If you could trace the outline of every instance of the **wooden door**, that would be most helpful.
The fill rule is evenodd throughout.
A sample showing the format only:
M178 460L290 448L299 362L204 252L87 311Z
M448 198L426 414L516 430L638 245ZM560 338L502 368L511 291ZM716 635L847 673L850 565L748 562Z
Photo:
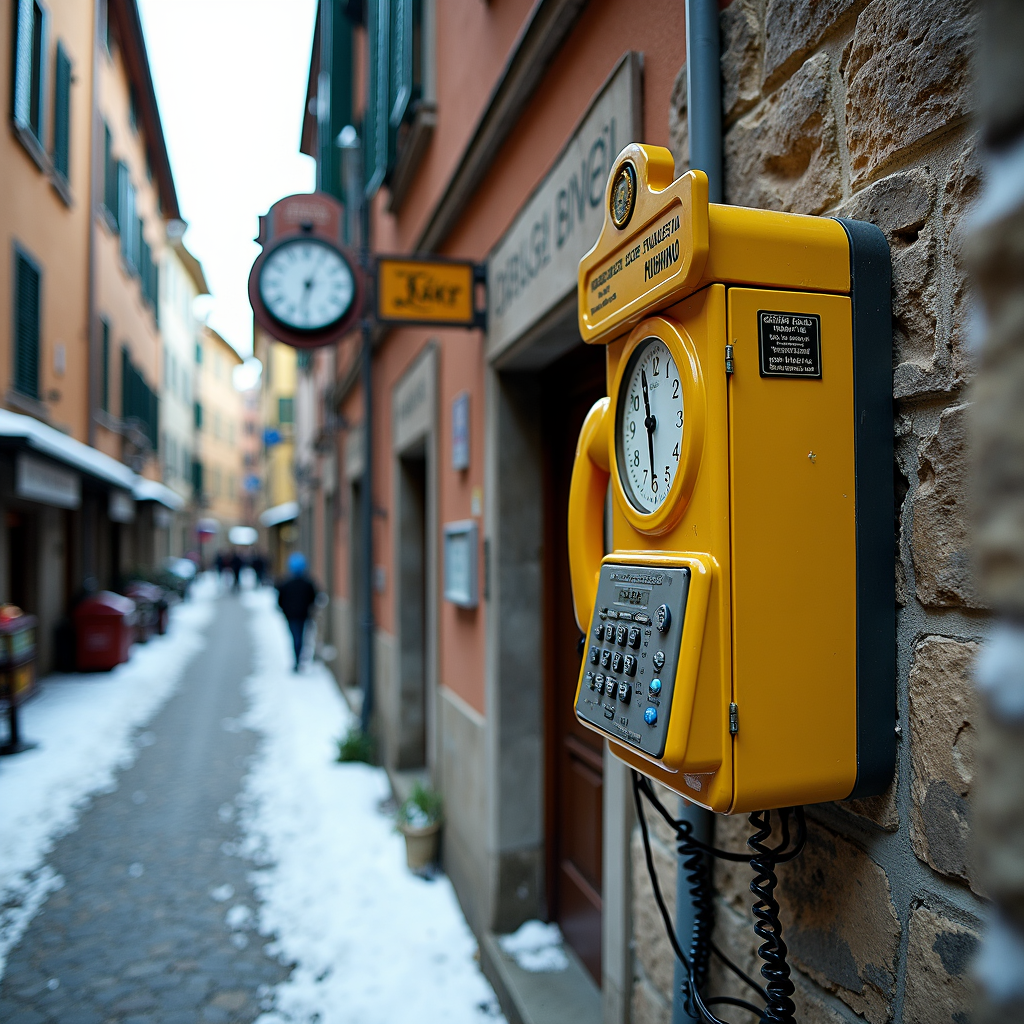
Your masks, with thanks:
M592 404L605 394L605 355L602 347L579 346L547 370L543 385L544 434L546 451L545 484L546 811L548 906L550 919L557 922L567 940L600 986L601 972L603 739L577 722L573 709L581 655L577 646L581 635L574 618L568 562L567 515L570 479L579 430Z

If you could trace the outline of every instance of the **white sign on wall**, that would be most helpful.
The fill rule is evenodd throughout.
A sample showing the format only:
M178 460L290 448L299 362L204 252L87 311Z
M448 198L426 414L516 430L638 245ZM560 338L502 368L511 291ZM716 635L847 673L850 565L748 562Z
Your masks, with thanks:
M639 55L627 52L597 96L557 161L488 258L488 353L493 358L576 288L579 261L595 242L603 221L605 188L613 160L625 145L638 140L641 131Z
M16 494L20 497L65 509L78 509L81 504L81 479L78 474L24 454L19 454L16 466Z

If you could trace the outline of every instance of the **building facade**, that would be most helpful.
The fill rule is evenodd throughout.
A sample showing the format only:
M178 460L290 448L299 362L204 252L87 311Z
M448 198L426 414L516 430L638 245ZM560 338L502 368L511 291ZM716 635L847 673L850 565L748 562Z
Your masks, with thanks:
M179 216L135 0L78 3L13 0L0 25L0 49L10 71L4 75L8 129L0 146L0 175L5 183L0 205L0 494L0 597L39 616L39 670L48 671L56 661L56 627L86 586L116 587L130 574L150 568L168 545L168 517L182 499L159 483L156 458L161 347L157 317L158 259L167 220Z
M517 972L494 939L534 917L560 924L571 962L558 984L586 1020L668 1022L679 978L655 902L632 809L628 771L572 714L579 660L568 573L565 509L579 427L592 403L608 393L603 352L583 345L577 329L577 266L597 236L611 161L632 140L671 148L677 176L689 165L686 42L682 4L604 2L346 4L324 1L314 42L302 146L319 160L319 186L355 208L360 193L370 205L368 246L376 253L424 252L487 265L487 329L378 328L373 338L372 391L364 395L359 336L313 356L309 387L299 390L321 442L303 455L311 526L303 535L321 579L330 573L336 671L345 693L372 701L372 718L396 791L427 773L445 796L444 863L481 945L482 961L511 1015L525 1018L544 986ZM872 221L886 233L893 261L893 333L897 500L893 544L897 588L898 772L884 797L810 807L807 849L784 870L779 893L801 1020L964 1020L973 1001L970 967L984 910L969 840L975 757L971 665L989 624L968 560L965 423L971 364L961 232L980 181L969 84L976 16L968 3L926 7L896 0L818 5L800 0L735 0L719 7L725 202L736 205ZM716 869L716 942L750 973L758 970L746 869ZM454 597L445 583L445 546L462 537L476 586ZM675 906L677 865L670 834L655 828L654 856L669 906ZM356 189L333 142L347 123L358 127L365 160ZM745 817L716 817L717 845L741 851L751 831ZM371 488L372 565L366 566L363 492ZM737 982L715 964L711 990L741 997ZM372 619L372 658L362 649Z

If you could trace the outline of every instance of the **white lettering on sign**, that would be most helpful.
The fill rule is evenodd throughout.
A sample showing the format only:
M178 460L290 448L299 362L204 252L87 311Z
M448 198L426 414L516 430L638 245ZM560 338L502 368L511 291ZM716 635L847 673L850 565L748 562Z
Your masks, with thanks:
M614 159L625 145L638 139L637 56L629 53L593 101L585 117L552 168L488 258L488 355L493 358L576 288L579 261L595 241L604 220L605 187ZM606 282L617 270L606 268Z

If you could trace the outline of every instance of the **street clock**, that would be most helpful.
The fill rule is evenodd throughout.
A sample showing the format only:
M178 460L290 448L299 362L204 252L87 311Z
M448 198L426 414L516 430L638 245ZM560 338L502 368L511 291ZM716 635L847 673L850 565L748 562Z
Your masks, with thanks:
M315 348L335 343L353 326L361 311L363 290L362 277L357 262L341 241L342 207L333 197L322 193L291 195L277 202L260 222L259 241L265 248L253 265L249 280L249 297L257 323L277 340L297 348Z

